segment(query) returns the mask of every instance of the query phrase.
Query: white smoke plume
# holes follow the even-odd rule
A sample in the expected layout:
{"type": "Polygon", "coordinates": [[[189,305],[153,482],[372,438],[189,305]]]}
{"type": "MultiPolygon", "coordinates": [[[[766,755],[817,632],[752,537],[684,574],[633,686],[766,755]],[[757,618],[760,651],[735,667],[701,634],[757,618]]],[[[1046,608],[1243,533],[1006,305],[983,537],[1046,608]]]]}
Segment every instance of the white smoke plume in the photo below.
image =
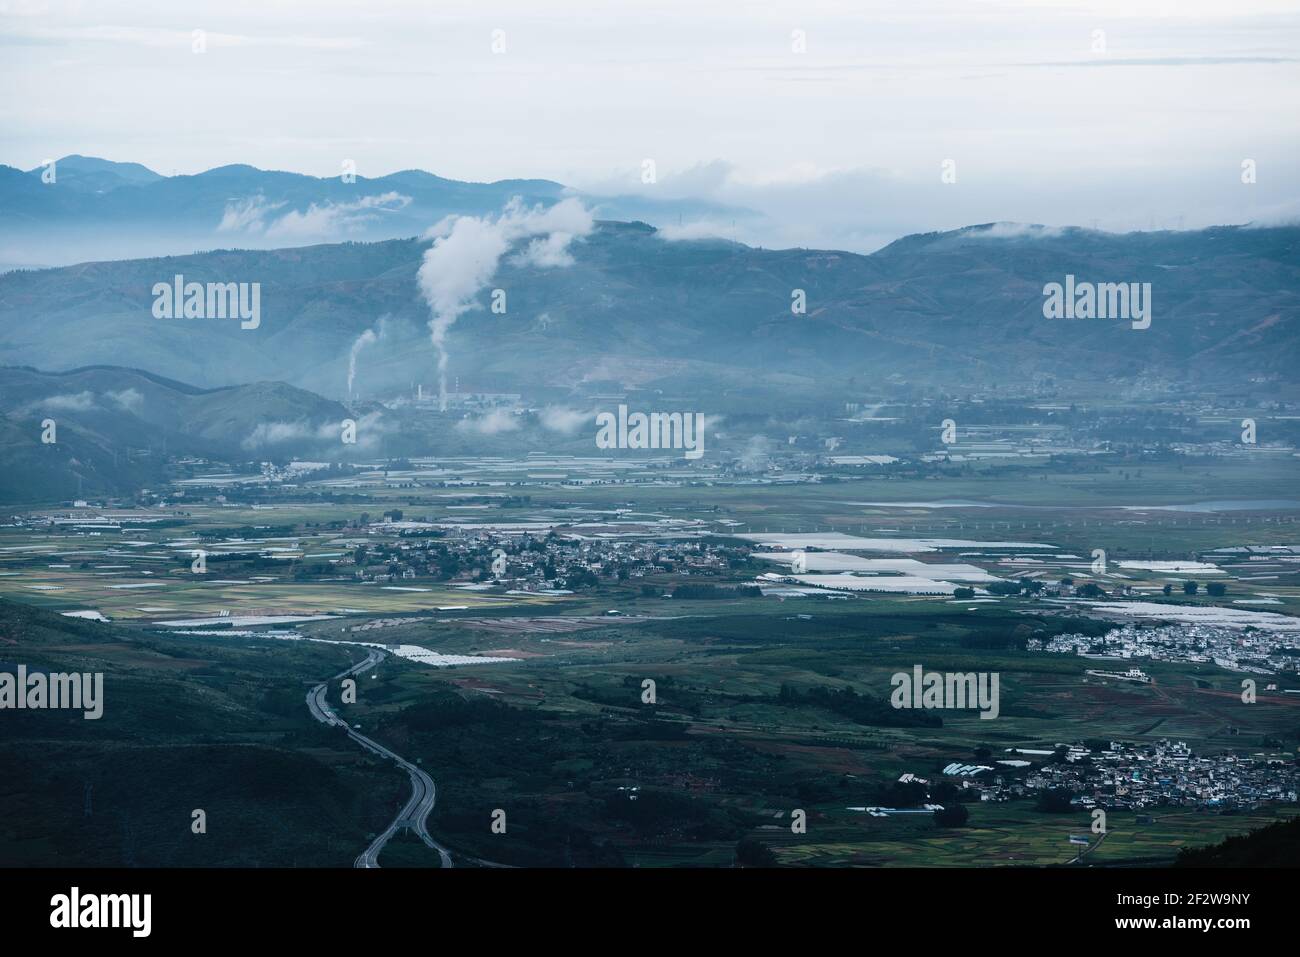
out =
{"type": "Polygon", "coordinates": [[[375,342],[377,338],[373,330],[367,329],[355,340],[350,350],[347,383],[348,397],[352,396],[358,356],[361,350],[367,345],[375,342]]]}
{"type": "Polygon", "coordinates": [[[506,409],[497,409],[475,418],[466,418],[457,423],[456,430],[482,435],[495,435],[503,433],[516,431],[519,427],[518,417],[506,409]]]}
{"type": "Polygon", "coordinates": [[[347,388],[349,399],[353,394],[353,388],[359,356],[361,352],[367,345],[371,345],[383,338],[386,333],[386,324],[387,316],[381,318],[374,329],[367,329],[355,340],[350,349],[347,382],[347,388]]]}
{"type": "Polygon", "coordinates": [[[551,406],[543,409],[538,416],[542,425],[546,429],[568,435],[575,433],[580,428],[594,424],[596,417],[596,411],[581,411],[566,407],[551,406]]]}
{"type": "Polygon", "coordinates": [[[417,283],[432,312],[429,328],[432,343],[437,353],[440,407],[446,409],[447,332],[461,314],[475,307],[474,297],[488,284],[512,243],[532,237],[547,237],[541,247],[525,257],[529,264],[542,268],[572,264],[566,248],[573,239],[588,235],[593,227],[591,213],[575,198],[566,199],[548,208],[525,209],[516,197],[497,218],[464,216],[444,219],[427,234],[438,237],[424,255],[417,283]]]}

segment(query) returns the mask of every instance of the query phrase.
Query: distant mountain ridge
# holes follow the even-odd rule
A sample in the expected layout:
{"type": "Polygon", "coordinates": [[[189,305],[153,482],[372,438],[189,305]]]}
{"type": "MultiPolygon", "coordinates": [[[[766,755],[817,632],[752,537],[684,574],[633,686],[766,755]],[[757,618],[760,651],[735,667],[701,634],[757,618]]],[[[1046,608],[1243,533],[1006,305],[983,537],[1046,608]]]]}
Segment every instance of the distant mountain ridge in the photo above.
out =
{"type": "MultiPolygon", "coordinates": [[[[573,264],[545,269],[507,255],[489,285],[510,292],[507,315],[490,312],[487,288],[448,333],[449,372],[467,391],[544,393],[557,397],[634,389],[739,402],[779,403],[800,395],[862,395],[888,384],[959,392],[1046,380],[1083,394],[1211,386],[1284,397],[1299,385],[1295,358],[1300,348],[1300,228],[1221,227],[1196,232],[1112,234],[996,223],[904,238],[869,256],[829,250],[765,250],[717,240],[669,241],[645,223],[601,222],[589,237],[572,245],[573,264]],[[1150,329],[1136,330],[1123,320],[1043,318],[1043,288],[1068,276],[1097,283],[1151,283],[1154,315],[1150,329]],[[792,313],[792,296],[802,289],[807,314],[792,313]]],[[[435,383],[428,310],[415,281],[427,241],[406,239],[271,250],[221,250],[187,256],[96,263],[0,276],[0,359],[53,371],[97,364],[126,365],[206,388],[272,378],[337,399],[346,397],[349,350],[366,330],[384,330],[359,356],[355,388],[366,397],[435,383]],[[263,319],[256,331],[221,322],[153,318],[150,288],[179,274],[191,282],[260,282],[263,319]]]]}
{"type": "MultiPolygon", "coordinates": [[[[159,181],[165,177],[138,163],[118,162],[72,154],[56,161],[54,168],[54,179],[77,189],[92,192],[107,192],[123,186],[144,185],[159,181]]],[[[49,167],[42,165],[27,171],[28,175],[40,179],[47,176],[49,167]]]]}
{"type": "MultiPolygon", "coordinates": [[[[544,179],[509,179],[486,183],[456,181],[413,168],[371,178],[361,173],[323,177],[230,164],[195,174],[164,176],[141,165],[72,154],[26,171],[0,164],[0,264],[63,265],[84,261],[175,254],[228,247],[275,248],[331,241],[374,241],[419,235],[448,214],[481,215],[495,213],[516,196],[527,205],[549,205],[575,192],[562,184],[544,179]]],[[[628,196],[586,199],[602,215],[618,218],[676,219],[680,216],[736,215],[737,210],[697,201],[660,201],[628,196]]]]}

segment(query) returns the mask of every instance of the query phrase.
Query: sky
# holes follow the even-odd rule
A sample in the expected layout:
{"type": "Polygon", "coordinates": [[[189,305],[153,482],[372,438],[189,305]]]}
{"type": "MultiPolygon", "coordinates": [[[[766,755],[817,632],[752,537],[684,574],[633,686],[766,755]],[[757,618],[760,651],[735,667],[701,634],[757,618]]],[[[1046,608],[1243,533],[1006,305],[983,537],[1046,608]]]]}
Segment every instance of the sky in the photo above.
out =
{"type": "MultiPolygon", "coordinates": [[[[366,177],[414,167],[455,179],[549,178],[594,194],[694,197],[759,211],[736,238],[768,246],[821,246],[868,251],[900,235],[998,220],[1123,230],[1296,220],[1300,200],[1300,0],[1062,0],[749,3],[744,0],[394,2],[390,0],[159,2],[0,0],[0,162],[26,169],[69,152],[143,163],[163,174],[191,173],[232,162],[334,177],[347,159],[366,177]],[[1255,183],[1242,183],[1242,163],[1254,161],[1255,183]],[[643,182],[647,159],[654,161],[654,182],[643,182]]],[[[732,224],[704,220],[670,225],[685,235],[732,234],[732,224]]]]}

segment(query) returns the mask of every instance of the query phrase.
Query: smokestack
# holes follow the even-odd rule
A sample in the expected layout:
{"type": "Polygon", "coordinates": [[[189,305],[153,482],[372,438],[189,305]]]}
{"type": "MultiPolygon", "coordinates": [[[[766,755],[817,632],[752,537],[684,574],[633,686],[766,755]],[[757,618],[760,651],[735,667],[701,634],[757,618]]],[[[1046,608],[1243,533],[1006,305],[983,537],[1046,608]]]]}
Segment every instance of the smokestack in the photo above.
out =
{"type": "Polygon", "coordinates": [[[467,216],[449,217],[429,232],[438,237],[424,255],[417,279],[421,294],[429,306],[432,316],[428,324],[432,346],[436,350],[440,407],[445,412],[447,404],[447,333],[461,314],[475,307],[475,298],[494,276],[502,257],[516,240],[546,235],[546,240],[534,240],[520,256],[521,263],[540,269],[572,264],[566,249],[571,240],[589,234],[594,224],[591,215],[577,198],[567,198],[549,208],[537,207],[528,211],[517,198],[511,201],[496,220],[467,216]]]}

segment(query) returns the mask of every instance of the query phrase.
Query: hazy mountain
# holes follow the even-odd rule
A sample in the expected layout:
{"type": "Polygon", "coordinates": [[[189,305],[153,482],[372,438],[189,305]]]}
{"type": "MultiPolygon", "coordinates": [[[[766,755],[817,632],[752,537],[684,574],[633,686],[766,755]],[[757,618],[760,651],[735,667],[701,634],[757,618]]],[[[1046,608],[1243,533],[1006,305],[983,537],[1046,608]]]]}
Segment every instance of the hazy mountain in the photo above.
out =
{"type": "MultiPolygon", "coordinates": [[[[1123,381],[1125,389],[1216,384],[1274,394],[1296,386],[1300,299],[1300,229],[1224,227],[1197,232],[1113,234],[1000,224],[905,238],[872,255],[800,249],[769,251],[721,241],[668,241],[646,224],[601,223],[591,236],[572,245],[573,265],[543,269],[507,255],[488,286],[508,291],[508,314],[492,315],[487,288],[448,333],[449,375],[467,392],[542,392],[552,397],[643,388],[722,401],[727,395],[775,405],[801,395],[869,393],[889,383],[955,390],[1024,383],[1026,371],[1094,396],[1123,381]],[[1043,318],[1043,287],[1069,274],[1082,281],[1150,283],[1154,317],[1145,331],[1120,320],[1043,318]],[[792,290],[806,291],[807,315],[791,314],[792,290]]],[[[346,396],[349,349],[368,328],[383,333],[358,353],[356,394],[434,387],[434,354],[427,338],[428,311],[415,279],[427,242],[408,240],[276,250],[226,250],[188,256],[91,264],[0,276],[0,353],[9,361],[53,370],[96,364],[125,364],[206,387],[274,378],[336,398],[346,396]],[[261,282],[261,327],[244,331],[232,320],[155,320],[150,289],[179,273],[188,281],[261,282]]]]}
{"type": "Polygon", "coordinates": [[[266,382],[206,390],[133,369],[103,366],[50,374],[23,367],[0,367],[0,444],[6,464],[0,475],[0,501],[13,502],[59,499],[134,491],[165,478],[165,456],[211,457],[229,461],[257,460],[267,454],[312,450],[316,445],[336,450],[339,424],[348,414],[339,404],[282,383],[266,382]],[[48,422],[54,422],[53,442],[42,442],[48,422]]]}
{"type": "MultiPolygon", "coordinates": [[[[163,179],[161,175],[138,163],[124,163],[73,154],[57,160],[54,170],[54,182],[92,193],[105,193],[122,186],[145,185],[163,179]]],[[[28,175],[40,180],[48,175],[48,166],[39,166],[28,171],[28,175]]]]}
{"type": "MultiPolygon", "coordinates": [[[[375,178],[357,174],[347,183],[342,175],[326,177],[262,170],[246,165],[226,165],[194,175],[163,176],[139,164],[72,155],[55,161],[51,182],[44,166],[27,171],[0,165],[0,267],[62,265],[80,261],[174,254],[228,247],[272,248],[349,240],[372,241],[420,235],[447,214],[494,214],[514,197],[529,205],[547,205],[572,192],[558,182],[536,179],[513,179],[487,183],[460,182],[419,170],[406,170],[375,178]]],[[[736,210],[697,201],[653,201],[633,196],[588,200],[601,214],[614,218],[648,217],[662,222],[705,215],[736,216],[736,210]]]]}

